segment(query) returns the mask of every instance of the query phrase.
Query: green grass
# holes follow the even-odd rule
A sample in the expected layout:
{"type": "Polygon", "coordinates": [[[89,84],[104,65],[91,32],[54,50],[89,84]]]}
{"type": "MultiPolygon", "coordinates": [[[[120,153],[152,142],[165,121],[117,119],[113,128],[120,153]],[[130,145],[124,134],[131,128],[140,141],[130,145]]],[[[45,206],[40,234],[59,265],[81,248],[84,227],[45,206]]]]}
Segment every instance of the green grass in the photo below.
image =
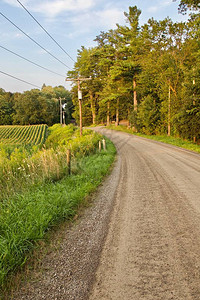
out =
{"type": "Polygon", "coordinates": [[[107,139],[107,150],[99,153],[84,157],[78,160],[74,169],[74,175],[65,177],[61,180],[55,183],[47,183],[30,190],[24,193],[18,194],[7,199],[1,203],[0,218],[0,286],[3,287],[8,275],[23,266],[37,242],[44,238],[46,233],[53,227],[64,220],[71,220],[74,216],[87,195],[94,191],[101,182],[103,178],[109,171],[114,159],[116,151],[114,145],[107,139]]]}
{"type": "Polygon", "coordinates": [[[0,144],[0,201],[18,192],[26,191],[28,189],[32,186],[40,184],[49,181],[59,181],[65,174],[68,169],[67,160],[67,149],[71,149],[72,160],[95,153],[101,136],[90,130],[84,130],[82,138],[80,135],[79,130],[71,125],[63,127],[55,125],[49,129],[50,133],[43,148],[34,145],[27,149],[27,147],[16,147],[15,145],[11,146],[7,144],[0,144]]]}
{"type": "Polygon", "coordinates": [[[146,138],[162,142],[173,145],[189,150],[199,153],[200,153],[200,145],[196,144],[193,143],[187,140],[183,140],[183,139],[170,136],[149,135],[142,134],[133,132],[133,130],[128,128],[124,126],[116,126],[112,125],[107,127],[109,129],[120,131],[132,134],[146,138]]]}

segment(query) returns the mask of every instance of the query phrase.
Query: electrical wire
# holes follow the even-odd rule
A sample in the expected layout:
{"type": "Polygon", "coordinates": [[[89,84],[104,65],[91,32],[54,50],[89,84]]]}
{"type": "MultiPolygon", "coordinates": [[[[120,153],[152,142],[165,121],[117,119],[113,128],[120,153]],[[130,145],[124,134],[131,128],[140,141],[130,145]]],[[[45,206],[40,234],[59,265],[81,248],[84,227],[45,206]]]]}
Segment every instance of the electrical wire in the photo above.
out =
{"type": "Polygon", "coordinates": [[[40,89],[42,87],[36,86],[38,85],[33,84],[21,79],[9,74],[2,71],[0,71],[0,73],[1,73],[15,79],[30,85],[36,87],[40,89]]]}
{"type": "Polygon", "coordinates": [[[71,68],[68,66],[55,56],[50,52],[47,50],[36,41],[27,34],[14,23],[1,12],[0,13],[1,17],[2,16],[15,27],[20,31],[32,41],[41,48],[47,53],[62,64],[63,65],[69,69],[71,68]]]}
{"type": "Polygon", "coordinates": [[[23,8],[33,19],[43,30],[56,44],[74,63],[75,61],[67,52],[56,40],[52,37],[49,33],[39,22],[28,10],[19,0],[16,1],[23,7],[23,8]]]}
{"type": "Polygon", "coordinates": [[[62,77],[66,77],[65,76],[51,70],[36,63],[16,53],[12,51],[1,45],[0,44],[0,48],[1,48],[21,58],[22,59],[23,59],[29,62],[30,63],[31,63],[41,68],[57,75],[62,77]]]}

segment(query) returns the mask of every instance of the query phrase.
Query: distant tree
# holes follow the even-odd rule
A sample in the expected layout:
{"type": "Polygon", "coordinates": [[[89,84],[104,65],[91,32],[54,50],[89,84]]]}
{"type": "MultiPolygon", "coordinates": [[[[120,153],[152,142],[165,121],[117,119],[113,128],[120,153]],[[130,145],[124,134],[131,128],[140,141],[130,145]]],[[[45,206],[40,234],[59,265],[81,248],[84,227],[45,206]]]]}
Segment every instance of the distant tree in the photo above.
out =
{"type": "Polygon", "coordinates": [[[46,98],[48,105],[48,111],[49,117],[51,114],[51,120],[49,119],[47,123],[59,123],[60,121],[60,105],[59,98],[63,99],[62,100],[62,104],[64,105],[65,103],[65,108],[63,109],[65,112],[65,120],[67,124],[69,123],[72,118],[73,106],[72,100],[71,93],[62,86],[58,86],[54,87],[43,85],[43,87],[41,91],[41,94],[46,98]]]}
{"type": "Polygon", "coordinates": [[[13,111],[11,103],[9,101],[8,102],[4,96],[0,95],[0,125],[11,125],[13,120],[13,111]]]}
{"type": "Polygon", "coordinates": [[[20,95],[15,99],[15,103],[14,107],[15,111],[14,120],[14,124],[26,125],[31,124],[37,124],[41,123],[41,108],[40,103],[38,99],[40,95],[40,91],[37,89],[32,89],[34,90],[24,92],[24,93],[20,95]]]}
{"type": "Polygon", "coordinates": [[[13,121],[13,116],[14,112],[13,105],[13,99],[14,95],[11,93],[10,92],[6,92],[2,89],[0,89],[0,125],[11,125],[13,121]]]}

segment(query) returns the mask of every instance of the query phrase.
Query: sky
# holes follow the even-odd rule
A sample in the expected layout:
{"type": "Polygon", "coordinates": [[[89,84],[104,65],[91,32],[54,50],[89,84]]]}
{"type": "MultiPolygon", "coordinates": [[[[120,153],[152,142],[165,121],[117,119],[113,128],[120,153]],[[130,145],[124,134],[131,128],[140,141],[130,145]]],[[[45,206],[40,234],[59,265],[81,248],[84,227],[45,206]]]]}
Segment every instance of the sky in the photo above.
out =
{"type": "Polygon", "coordinates": [[[0,87],[6,91],[15,92],[22,92],[36,87],[41,88],[43,84],[54,86],[62,85],[70,90],[70,83],[65,81],[68,70],[72,70],[77,56],[77,50],[84,46],[87,48],[96,46],[94,40],[101,32],[116,28],[116,24],[125,25],[125,19],[124,12],[128,12],[129,6],[137,6],[142,12],[140,19],[140,25],[144,24],[152,17],[157,20],[162,20],[168,16],[175,22],[180,21],[184,21],[188,18],[178,13],[178,7],[179,1],[173,2],[173,0],[20,0],[21,4],[27,9],[57,42],[65,51],[58,47],[53,41],[30,16],[23,8],[17,0],[0,0],[0,87]],[[26,61],[10,52],[14,52],[37,64],[58,74],[52,73],[26,61]],[[41,48],[26,36],[28,35],[45,49],[41,48]],[[7,20],[8,19],[18,27],[17,28],[7,20]],[[19,81],[13,77],[26,81],[26,82],[19,81]],[[50,55],[44,51],[46,50],[53,55],[50,55]],[[20,28],[26,35],[23,34],[18,28],[20,28]]]}

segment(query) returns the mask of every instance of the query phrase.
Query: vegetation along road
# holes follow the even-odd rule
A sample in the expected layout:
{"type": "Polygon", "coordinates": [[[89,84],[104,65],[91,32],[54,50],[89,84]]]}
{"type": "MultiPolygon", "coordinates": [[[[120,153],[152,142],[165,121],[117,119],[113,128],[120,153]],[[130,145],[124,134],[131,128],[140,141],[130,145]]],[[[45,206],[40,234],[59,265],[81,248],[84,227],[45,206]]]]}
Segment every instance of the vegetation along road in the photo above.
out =
{"type": "Polygon", "coordinates": [[[95,196],[95,201],[93,207],[89,208],[86,215],[72,231],[67,233],[59,251],[56,255],[52,254],[44,263],[45,267],[40,278],[37,273],[34,281],[28,283],[28,289],[23,288],[14,299],[48,299],[133,300],[167,300],[172,299],[183,300],[200,299],[200,155],[169,145],[120,132],[99,128],[93,129],[101,132],[112,140],[118,149],[118,158],[111,174],[106,180],[95,196]]]}

